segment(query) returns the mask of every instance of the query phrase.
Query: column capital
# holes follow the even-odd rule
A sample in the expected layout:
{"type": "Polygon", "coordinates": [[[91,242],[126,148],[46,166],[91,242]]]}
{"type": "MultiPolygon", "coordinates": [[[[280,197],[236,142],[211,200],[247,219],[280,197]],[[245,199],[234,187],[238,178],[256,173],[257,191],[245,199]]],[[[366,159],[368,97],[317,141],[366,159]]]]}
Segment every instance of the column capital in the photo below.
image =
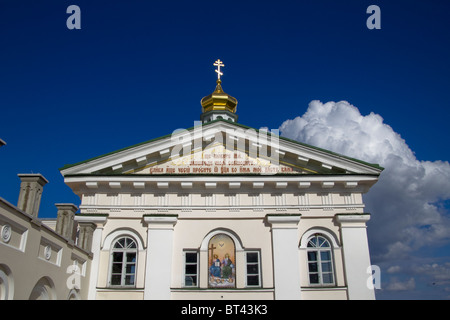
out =
{"type": "Polygon", "coordinates": [[[271,214],[267,214],[266,216],[267,222],[271,224],[272,228],[297,228],[299,222],[301,218],[301,214],[291,215],[283,215],[271,214]]]}
{"type": "Polygon", "coordinates": [[[178,215],[144,215],[143,219],[145,223],[146,223],[148,228],[173,228],[177,222],[178,218],[178,215]]]}
{"type": "Polygon", "coordinates": [[[58,210],[66,210],[73,211],[75,213],[78,209],[78,208],[75,204],[69,203],[55,203],[55,207],[56,206],[58,210]]]}
{"type": "Polygon", "coordinates": [[[361,226],[365,226],[366,222],[370,220],[370,214],[366,213],[367,214],[337,214],[335,217],[337,222],[340,223],[341,227],[349,227],[351,226],[356,227],[358,226],[354,224],[361,224],[361,226]]]}
{"type": "Polygon", "coordinates": [[[90,223],[94,224],[97,228],[99,227],[103,227],[107,220],[108,216],[108,214],[102,215],[87,215],[79,214],[74,216],[74,218],[77,223],[82,224],[90,223]]]}

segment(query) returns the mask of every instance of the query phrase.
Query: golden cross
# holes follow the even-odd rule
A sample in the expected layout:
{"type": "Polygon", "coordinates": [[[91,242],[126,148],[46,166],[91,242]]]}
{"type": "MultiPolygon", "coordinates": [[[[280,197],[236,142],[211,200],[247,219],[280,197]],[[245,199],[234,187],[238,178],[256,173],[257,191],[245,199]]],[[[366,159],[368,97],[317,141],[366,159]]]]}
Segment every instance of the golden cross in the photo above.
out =
{"type": "Polygon", "coordinates": [[[212,65],[217,66],[217,69],[215,71],[218,75],[218,80],[220,80],[220,77],[224,74],[220,71],[220,67],[224,67],[225,66],[221,60],[219,59],[212,65]]]}

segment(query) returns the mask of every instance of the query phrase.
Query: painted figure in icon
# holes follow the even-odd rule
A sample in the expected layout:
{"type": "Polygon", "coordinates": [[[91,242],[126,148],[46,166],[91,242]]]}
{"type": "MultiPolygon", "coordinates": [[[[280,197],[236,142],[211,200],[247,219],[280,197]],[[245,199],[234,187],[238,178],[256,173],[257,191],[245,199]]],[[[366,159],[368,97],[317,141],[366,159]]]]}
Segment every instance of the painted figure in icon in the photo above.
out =
{"type": "Polygon", "coordinates": [[[234,267],[230,258],[230,255],[227,253],[226,252],[225,257],[222,261],[222,275],[224,279],[229,279],[227,280],[231,283],[233,282],[232,275],[232,268],[234,267]]]}
{"type": "Polygon", "coordinates": [[[214,258],[210,267],[210,274],[212,278],[213,282],[214,280],[215,282],[216,278],[221,278],[221,263],[219,259],[217,254],[214,254],[214,258]]]}

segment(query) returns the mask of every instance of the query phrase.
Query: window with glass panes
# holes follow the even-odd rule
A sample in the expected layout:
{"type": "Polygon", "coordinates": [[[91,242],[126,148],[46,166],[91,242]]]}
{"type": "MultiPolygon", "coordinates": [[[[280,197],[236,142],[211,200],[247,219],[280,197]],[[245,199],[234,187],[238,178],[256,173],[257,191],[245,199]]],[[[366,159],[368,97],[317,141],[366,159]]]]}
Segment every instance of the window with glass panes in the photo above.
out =
{"type": "Polygon", "coordinates": [[[184,285],[187,287],[197,287],[198,285],[198,255],[197,251],[187,251],[183,254],[185,254],[185,265],[184,272],[185,276],[184,285]]]}
{"type": "Polygon", "coordinates": [[[117,239],[113,246],[112,252],[110,284],[112,286],[135,286],[136,269],[137,249],[136,242],[132,238],[128,237],[124,237],[117,239]]]}
{"type": "Polygon", "coordinates": [[[246,273],[247,280],[246,285],[249,287],[257,287],[261,286],[260,269],[260,256],[258,251],[253,251],[251,252],[246,252],[246,267],[247,275],[246,273]]]}
{"type": "Polygon", "coordinates": [[[315,235],[308,240],[307,249],[308,264],[309,282],[312,285],[333,285],[334,281],[333,264],[331,247],[329,241],[321,235],[315,235]]]}

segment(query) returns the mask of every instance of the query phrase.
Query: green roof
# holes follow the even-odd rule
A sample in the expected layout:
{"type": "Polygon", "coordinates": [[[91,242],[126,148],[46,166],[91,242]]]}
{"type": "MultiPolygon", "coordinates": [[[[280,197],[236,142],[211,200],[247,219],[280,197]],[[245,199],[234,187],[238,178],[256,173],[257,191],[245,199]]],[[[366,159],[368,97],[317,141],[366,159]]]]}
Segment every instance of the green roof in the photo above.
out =
{"type": "MultiPolygon", "coordinates": [[[[279,139],[293,143],[298,145],[316,150],[330,154],[339,157],[343,158],[363,164],[381,171],[385,169],[377,164],[370,163],[357,159],[353,158],[337,153],[324,149],[293,140],[285,137],[279,136],[279,139]]],[[[86,163],[120,152],[140,146],[146,144],[166,138],[171,136],[173,134],[169,134],[143,142],[127,147],[105,154],[92,158],[73,164],[67,164],[60,168],[60,171],[82,164],[86,163]]],[[[201,125],[203,127],[221,121],[246,129],[251,129],[256,130],[257,133],[260,130],[247,126],[231,121],[223,119],[218,119],[201,125]]],[[[186,129],[188,132],[199,126],[195,126],[190,128],[186,129]]],[[[268,136],[273,134],[267,131],[268,136]]]]}

